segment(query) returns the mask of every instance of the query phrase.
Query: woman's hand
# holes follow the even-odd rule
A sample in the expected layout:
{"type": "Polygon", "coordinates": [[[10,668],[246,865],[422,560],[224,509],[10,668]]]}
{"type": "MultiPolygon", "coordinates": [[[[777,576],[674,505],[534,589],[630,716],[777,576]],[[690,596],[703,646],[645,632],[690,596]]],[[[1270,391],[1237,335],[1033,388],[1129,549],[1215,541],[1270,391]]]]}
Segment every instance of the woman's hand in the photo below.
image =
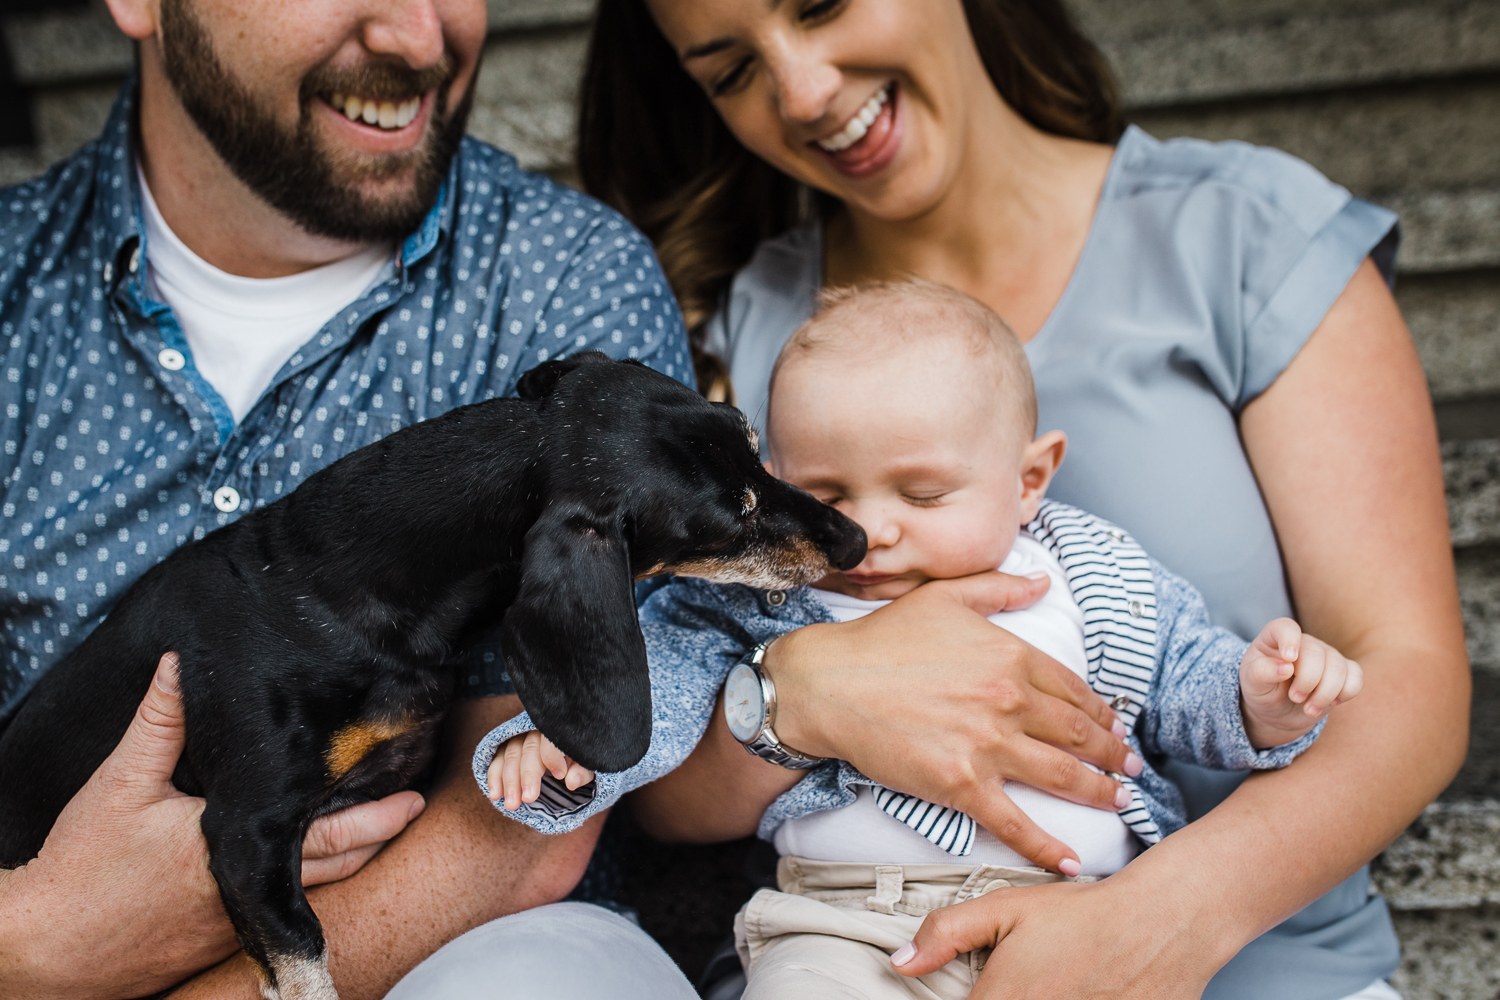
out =
{"type": "Polygon", "coordinates": [[[809,626],[779,639],[769,647],[763,664],[778,692],[777,737],[806,754],[843,758],[880,783],[966,812],[1008,846],[1048,869],[1076,871],[1077,854],[1032,822],[1002,791],[1005,780],[1016,780],[1077,803],[1112,811],[1129,803],[1120,784],[1084,766],[1083,761],[1134,777],[1143,765],[1121,740],[1126,732],[1109,707],[1079,677],[1049,657],[986,620],[987,615],[1036,602],[1048,583],[991,573],[929,583],[864,618],[844,624],[809,626]]]}
{"type": "MultiPolygon", "coordinates": [[[[170,782],[184,743],[182,707],[176,684],[177,656],[167,653],[134,719],[117,747],[59,816],[38,857],[22,868],[0,874],[0,994],[36,998],[136,997],[158,992],[239,949],[207,865],[207,849],[198,824],[204,800],[182,794],[170,782]]],[[[323,818],[312,825],[304,845],[304,884],[333,881],[353,873],[423,808],[421,796],[407,792],[323,818]]]]}
{"type": "Polygon", "coordinates": [[[1215,954],[1169,911],[1153,912],[1149,923],[1119,921],[1123,904],[1139,915],[1142,901],[1130,899],[1131,890],[1117,877],[1094,884],[1065,883],[1001,890],[929,913],[911,943],[891,956],[896,971],[910,977],[929,974],[961,953],[992,946],[994,950],[970,995],[971,1000],[1018,1000],[1039,995],[1034,991],[1045,983],[1043,995],[1082,1000],[1198,1000],[1212,975],[1234,953],[1215,954]],[[1108,942],[1109,961],[1080,960],[1080,942],[1108,942]]]}

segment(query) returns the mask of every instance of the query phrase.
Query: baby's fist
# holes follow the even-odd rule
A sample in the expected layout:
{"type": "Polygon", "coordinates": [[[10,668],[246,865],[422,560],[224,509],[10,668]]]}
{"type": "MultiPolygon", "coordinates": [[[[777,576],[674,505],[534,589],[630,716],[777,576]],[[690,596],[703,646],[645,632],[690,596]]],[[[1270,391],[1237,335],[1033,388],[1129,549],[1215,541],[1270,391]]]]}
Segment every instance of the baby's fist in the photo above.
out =
{"type": "Polygon", "coordinates": [[[573,790],[589,783],[594,777],[593,772],[574,762],[536,730],[509,739],[492,761],[487,776],[488,797],[493,801],[502,801],[506,811],[513,811],[523,804],[535,802],[539,795],[544,770],[573,790]]]}
{"type": "Polygon", "coordinates": [[[1242,712],[1250,741],[1255,748],[1264,749],[1292,742],[1313,728],[1327,710],[1358,695],[1364,683],[1360,666],[1326,643],[1302,632],[1297,623],[1285,617],[1270,622],[1246,651],[1240,670],[1242,712]]]}

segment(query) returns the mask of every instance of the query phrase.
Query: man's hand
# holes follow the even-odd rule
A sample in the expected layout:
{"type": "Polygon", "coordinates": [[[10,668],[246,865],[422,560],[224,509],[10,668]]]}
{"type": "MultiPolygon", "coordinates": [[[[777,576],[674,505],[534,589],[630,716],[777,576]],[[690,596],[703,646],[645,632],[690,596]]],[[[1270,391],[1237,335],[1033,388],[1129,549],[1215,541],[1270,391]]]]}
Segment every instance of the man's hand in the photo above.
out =
{"type": "MultiPolygon", "coordinates": [[[[60,815],[37,858],[17,871],[0,873],[0,995],[73,999],[147,996],[225,958],[238,948],[207,863],[207,850],[199,825],[204,800],[182,794],[170,782],[185,740],[182,705],[177,686],[177,657],[169,653],[161,660],[154,681],[120,743],[60,815]]],[[[321,819],[311,827],[305,846],[304,878],[307,884],[330,881],[354,872],[423,808],[421,796],[408,792],[321,819]]]]}

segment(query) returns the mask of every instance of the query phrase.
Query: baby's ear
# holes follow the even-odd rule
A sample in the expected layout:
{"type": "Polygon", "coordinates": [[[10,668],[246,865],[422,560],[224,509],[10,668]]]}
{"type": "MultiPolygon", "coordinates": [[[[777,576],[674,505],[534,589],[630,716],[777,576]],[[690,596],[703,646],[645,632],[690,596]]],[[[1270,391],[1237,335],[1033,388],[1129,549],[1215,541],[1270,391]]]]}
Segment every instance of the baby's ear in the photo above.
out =
{"type": "Polygon", "coordinates": [[[1041,502],[1066,453],[1067,443],[1066,433],[1060,431],[1050,431],[1034,440],[1024,449],[1020,463],[1021,495],[1021,523],[1026,524],[1036,517],[1041,502]]]}

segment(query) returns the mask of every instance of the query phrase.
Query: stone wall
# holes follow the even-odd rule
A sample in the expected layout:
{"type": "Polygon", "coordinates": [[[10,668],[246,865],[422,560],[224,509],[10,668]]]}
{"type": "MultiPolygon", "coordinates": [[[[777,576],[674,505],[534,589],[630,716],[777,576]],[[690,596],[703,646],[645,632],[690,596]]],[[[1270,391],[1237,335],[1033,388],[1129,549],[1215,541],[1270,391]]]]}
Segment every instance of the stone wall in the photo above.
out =
{"type": "MultiPolygon", "coordinates": [[[[1410,1000],[1493,1000],[1500,995],[1500,2],[1484,0],[1072,0],[1076,13],[1116,66],[1133,120],[1160,137],[1236,138],[1279,147],[1306,159],[1360,196],[1399,210],[1404,232],[1397,294],[1420,351],[1439,415],[1454,543],[1475,682],[1473,741],[1468,763],[1450,788],[1377,863],[1377,879],[1396,913],[1406,952],[1396,984],[1410,1000]]],[[[492,30],[470,131],[513,152],[529,167],[571,176],[573,103],[591,0],[488,0],[492,30]]],[[[132,60],[131,47],[114,29],[98,0],[81,10],[0,19],[16,79],[31,95],[36,147],[0,149],[0,185],[28,177],[95,135],[132,60]]]]}

